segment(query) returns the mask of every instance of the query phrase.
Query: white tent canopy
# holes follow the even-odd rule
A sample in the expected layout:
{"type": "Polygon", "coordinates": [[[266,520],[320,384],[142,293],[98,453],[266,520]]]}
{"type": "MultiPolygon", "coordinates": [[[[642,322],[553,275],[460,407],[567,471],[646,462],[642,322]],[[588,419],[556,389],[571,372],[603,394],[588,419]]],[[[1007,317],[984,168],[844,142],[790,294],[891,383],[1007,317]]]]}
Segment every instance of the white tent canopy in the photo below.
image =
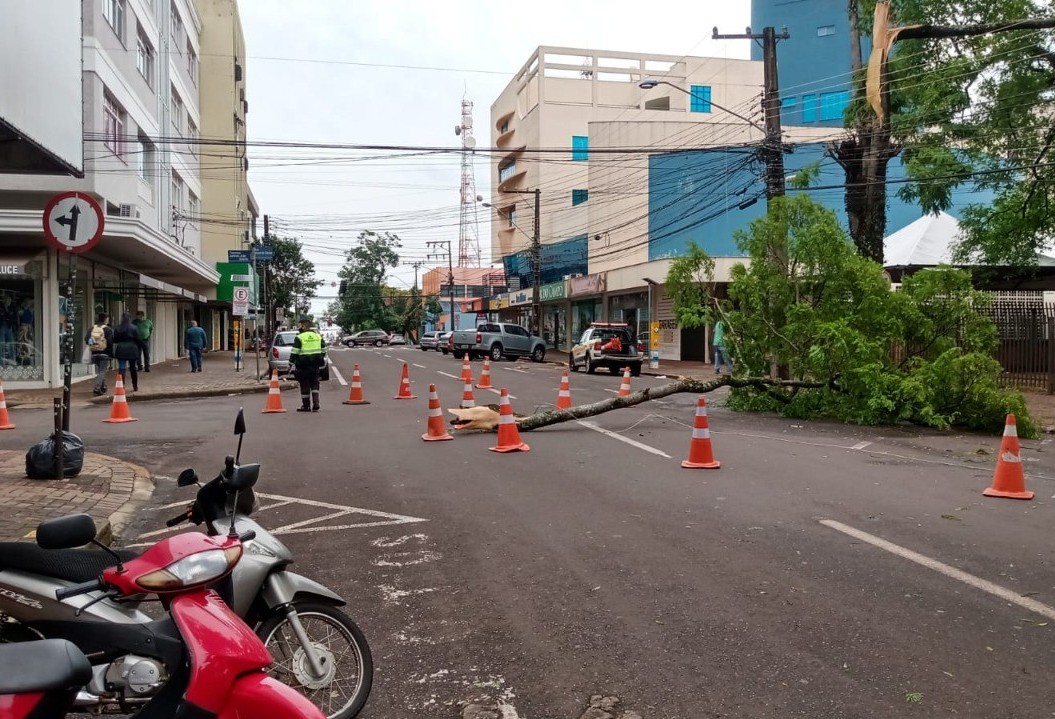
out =
{"type": "MultiPolygon", "coordinates": [[[[936,214],[927,214],[884,239],[884,266],[889,267],[932,266],[953,263],[952,253],[956,245],[960,240],[961,232],[958,220],[944,211],[936,214]]],[[[1037,261],[1039,266],[1048,266],[1055,265],[1055,259],[1043,254],[1038,254],[1037,261]]]]}

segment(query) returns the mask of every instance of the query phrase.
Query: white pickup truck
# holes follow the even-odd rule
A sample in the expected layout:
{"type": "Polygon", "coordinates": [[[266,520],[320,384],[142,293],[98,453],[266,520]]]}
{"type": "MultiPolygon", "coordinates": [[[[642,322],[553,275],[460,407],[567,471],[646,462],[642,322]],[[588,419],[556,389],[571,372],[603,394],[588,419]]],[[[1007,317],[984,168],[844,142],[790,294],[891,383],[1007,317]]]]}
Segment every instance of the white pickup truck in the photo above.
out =
{"type": "Polygon", "coordinates": [[[499,322],[495,323],[482,323],[474,330],[457,331],[453,333],[452,350],[454,357],[460,359],[467,353],[472,360],[489,355],[493,362],[505,358],[529,357],[536,362],[541,362],[545,359],[546,348],[544,340],[540,337],[533,335],[526,329],[516,324],[499,322]]]}

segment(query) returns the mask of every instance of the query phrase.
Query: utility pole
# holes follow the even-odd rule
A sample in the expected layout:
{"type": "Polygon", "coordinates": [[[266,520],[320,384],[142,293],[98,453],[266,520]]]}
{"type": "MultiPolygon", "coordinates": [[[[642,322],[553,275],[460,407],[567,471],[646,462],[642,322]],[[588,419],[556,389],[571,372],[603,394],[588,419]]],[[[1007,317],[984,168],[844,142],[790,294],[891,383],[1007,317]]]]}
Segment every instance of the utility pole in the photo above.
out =
{"type": "Polygon", "coordinates": [[[745,34],[719,34],[716,26],[713,30],[712,39],[746,39],[761,43],[763,51],[764,85],[763,104],[766,134],[763,151],[766,168],[766,200],[785,195],[785,175],[780,110],[779,85],[777,67],[777,40],[789,39],[790,35],[785,27],[779,35],[774,27],[764,27],[762,34],[754,34],[748,26],[745,34]]]}
{"type": "Polygon", "coordinates": [[[424,319],[425,315],[424,310],[424,300],[422,295],[418,294],[418,275],[419,269],[426,264],[422,261],[416,261],[411,263],[411,265],[414,269],[415,273],[415,277],[412,292],[412,298],[417,294],[418,306],[422,311],[420,326],[416,328],[420,331],[424,331],[424,319]]]}
{"type": "MultiPolygon", "coordinates": [[[[264,291],[264,302],[266,317],[264,331],[266,337],[270,340],[272,334],[271,330],[274,318],[271,310],[269,293],[270,263],[265,263],[264,291]]],[[[263,217],[263,240],[265,244],[270,244],[269,221],[269,217],[266,213],[263,217]]]]}
{"type": "MultiPolygon", "coordinates": [[[[447,240],[445,241],[429,241],[425,244],[430,247],[445,247],[449,270],[448,277],[451,320],[451,331],[457,330],[457,316],[455,306],[455,285],[453,269],[453,258],[452,254],[451,241],[447,240]]],[[[443,254],[429,254],[430,259],[434,257],[438,258],[442,258],[443,254]]]]}

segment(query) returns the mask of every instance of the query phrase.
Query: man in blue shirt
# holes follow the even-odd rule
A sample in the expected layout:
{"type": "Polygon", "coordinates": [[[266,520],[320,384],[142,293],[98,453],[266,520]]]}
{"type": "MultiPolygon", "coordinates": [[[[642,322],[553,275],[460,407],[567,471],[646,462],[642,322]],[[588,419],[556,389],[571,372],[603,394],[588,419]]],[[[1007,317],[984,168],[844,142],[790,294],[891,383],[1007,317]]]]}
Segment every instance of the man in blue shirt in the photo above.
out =
{"type": "Polygon", "coordinates": [[[196,321],[191,320],[185,333],[184,342],[184,347],[188,353],[191,364],[191,372],[202,372],[202,352],[206,345],[207,339],[205,332],[196,321]]]}

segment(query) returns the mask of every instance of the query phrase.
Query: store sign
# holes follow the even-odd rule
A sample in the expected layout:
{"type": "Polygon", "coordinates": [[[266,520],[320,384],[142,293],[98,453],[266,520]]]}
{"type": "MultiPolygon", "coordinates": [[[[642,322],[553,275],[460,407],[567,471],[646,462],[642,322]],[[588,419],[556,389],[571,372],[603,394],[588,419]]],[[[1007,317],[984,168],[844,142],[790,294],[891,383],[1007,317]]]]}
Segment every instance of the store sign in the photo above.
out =
{"type": "Polygon", "coordinates": [[[546,302],[563,299],[567,296],[565,280],[560,282],[552,283],[540,286],[540,302],[546,302]]]}
{"type": "Polygon", "coordinates": [[[30,274],[26,270],[25,264],[21,263],[2,263],[0,266],[0,275],[8,276],[11,275],[26,275],[30,274]]]}
{"type": "Polygon", "coordinates": [[[532,296],[530,292],[526,291],[518,291],[520,292],[513,293],[510,300],[510,305],[515,306],[527,304],[531,302],[532,296]]]}
{"type": "Polygon", "coordinates": [[[504,295],[498,298],[498,309],[507,309],[510,305],[510,299],[508,295],[504,295]]]}
{"type": "Polygon", "coordinates": [[[599,294],[605,292],[605,276],[600,274],[594,274],[581,277],[569,278],[570,296],[577,296],[599,294]]]}

